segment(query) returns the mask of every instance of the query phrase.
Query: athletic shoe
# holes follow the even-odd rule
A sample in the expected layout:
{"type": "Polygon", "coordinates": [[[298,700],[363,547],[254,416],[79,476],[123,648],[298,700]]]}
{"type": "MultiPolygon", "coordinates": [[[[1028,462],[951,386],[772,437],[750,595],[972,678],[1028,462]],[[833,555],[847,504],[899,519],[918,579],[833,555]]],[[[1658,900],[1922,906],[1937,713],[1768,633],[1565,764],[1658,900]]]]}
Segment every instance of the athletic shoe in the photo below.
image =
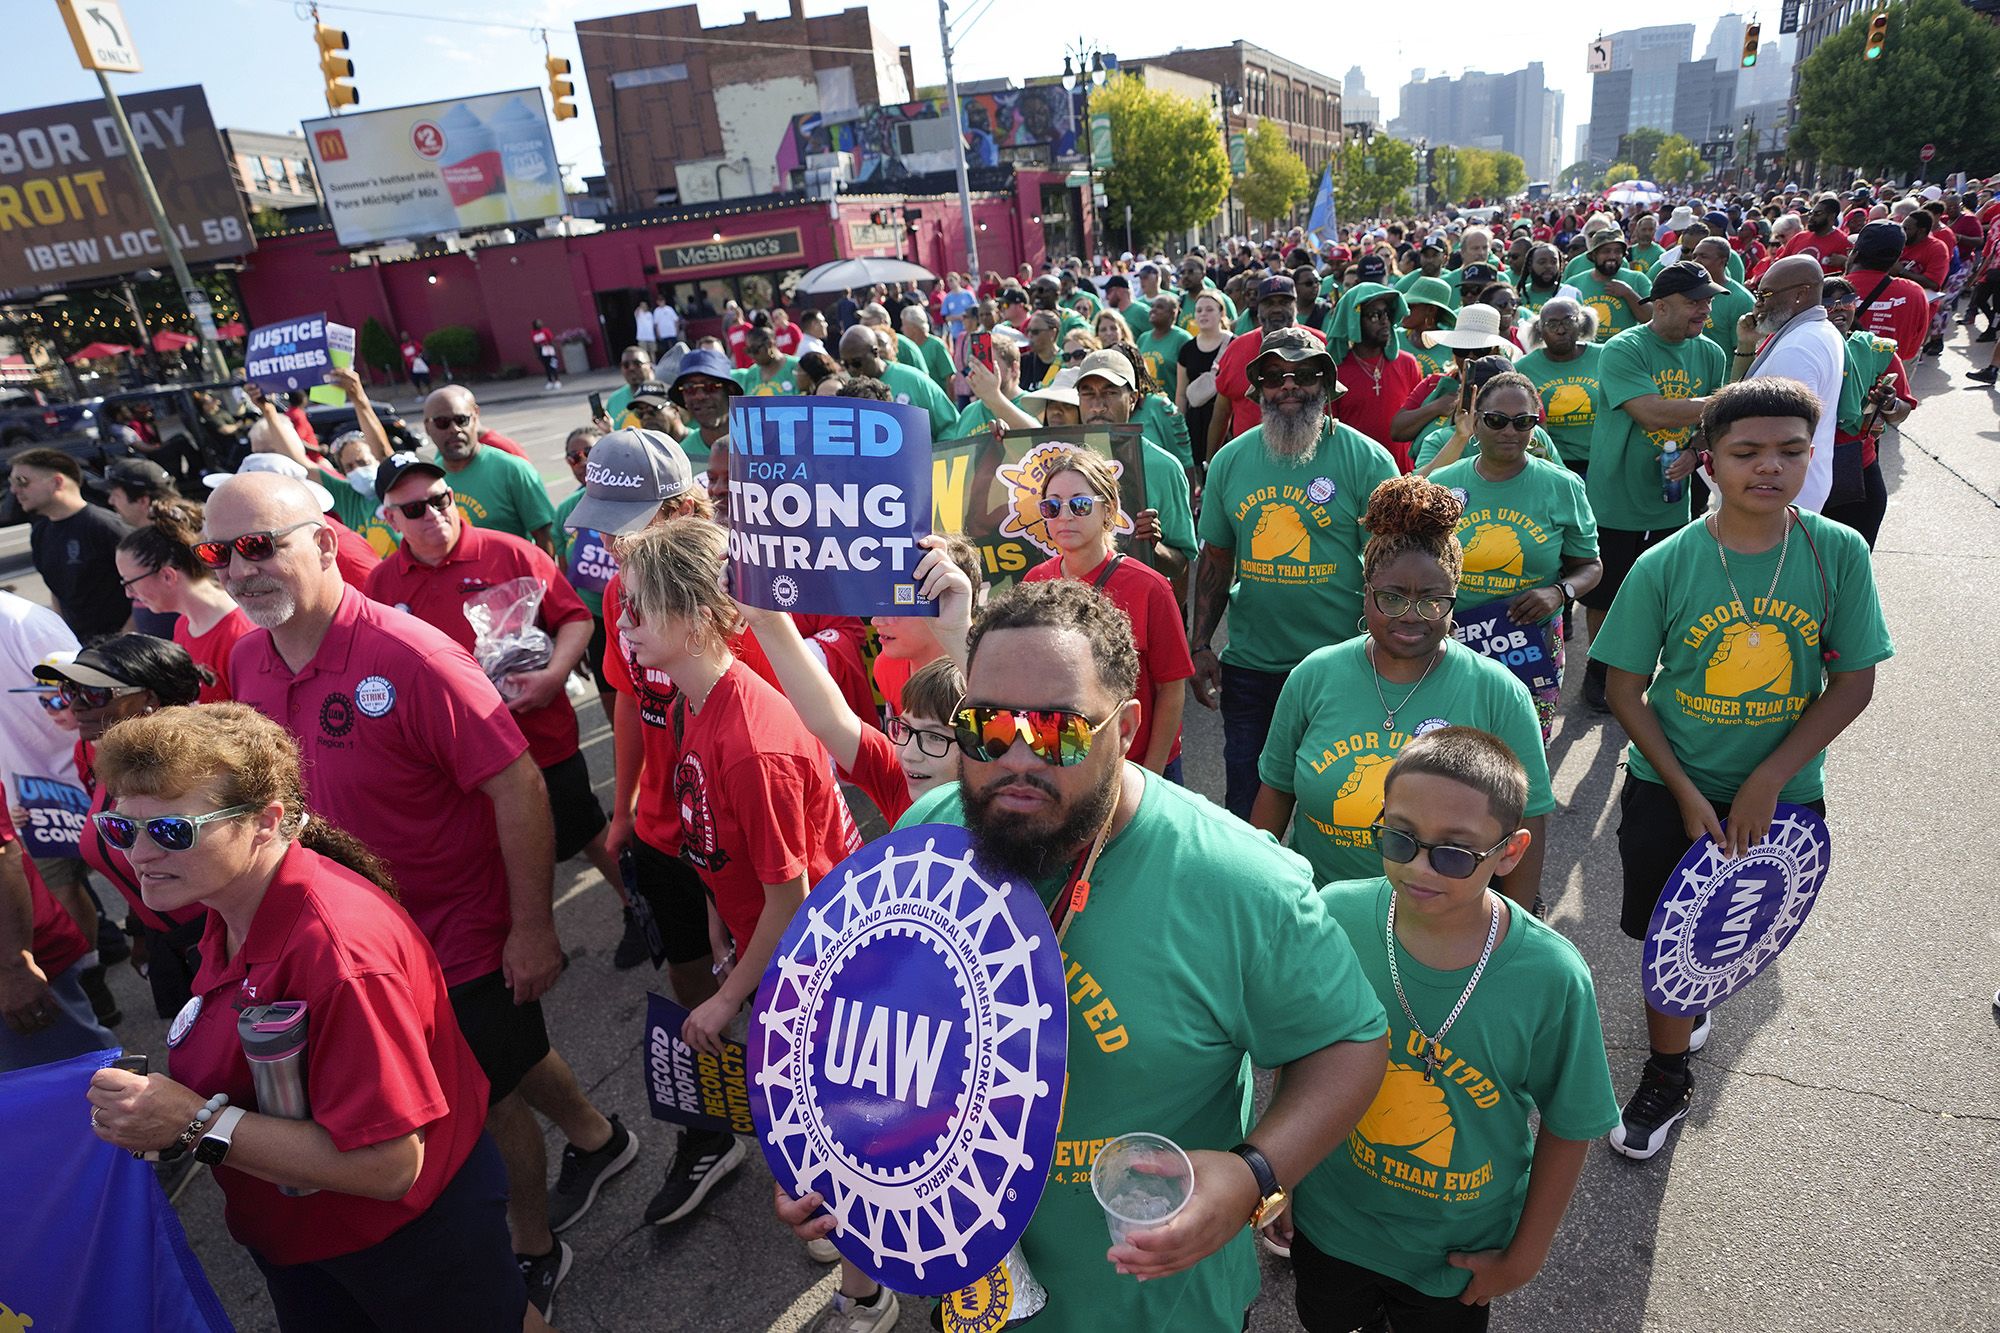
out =
{"type": "Polygon", "coordinates": [[[599,1150],[584,1151],[571,1144],[565,1144],[557,1182],[549,1191],[549,1224],[553,1232],[561,1232],[580,1220],[594,1203],[601,1188],[607,1181],[629,1167],[637,1157],[639,1148],[637,1137],[624,1127],[616,1115],[609,1118],[613,1134],[599,1150]]]}
{"type": "Polygon", "coordinates": [[[1611,711],[1606,694],[1606,670],[1593,660],[1587,665],[1582,690],[1584,701],[1592,711],[1606,715],[1611,711]]]}
{"type": "Polygon", "coordinates": [[[804,1242],[805,1253],[810,1260],[822,1264],[830,1264],[838,1261],[840,1253],[833,1241],[827,1236],[804,1242]]]}
{"type": "Polygon", "coordinates": [[[1922,345],[1921,354],[1933,357],[1941,355],[1943,348],[1943,338],[1934,337],[1929,339],[1922,345]]]}
{"type": "Polygon", "coordinates": [[[516,1255],[517,1263],[527,1288],[528,1298],[544,1319],[549,1318],[555,1293],[568,1274],[573,1262],[573,1251],[567,1243],[559,1240],[548,1254],[537,1257],[516,1255]]]}
{"type": "Polygon", "coordinates": [[[1968,373],[1967,378],[1986,385],[1994,385],[2000,378],[2000,367],[1989,366],[1984,369],[1968,373]]]}
{"type": "Polygon", "coordinates": [[[740,1165],[746,1156],[743,1144],[732,1134],[689,1130],[682,1135],[672,1163],[667,1169],[663,1184],[644,1210],[644,1220],[651,1225],[667,1225],[690,1215],[717,1184],[740,1165]]]}
{"type": "Polygon", "coordinates": [[[1697,1017],[1695,1025],[1690,1036],[1688,1049],[1690,1054],[1701,1051],[1711,1036],[1712,1022],[1710,1013],[1705,1012],[1697,1017]]]}
{"type": "Polygon", "coordinates": [[[809,1333],[880,1333],[895,1326],[900,1314],[899,1303],[895,1293],[880,1287],[874,1299],[879,1305],[870,1305],[865,1301],[844,1296],[836,1292],[809,1327],[809,1333]]]}
{"type": "Polygon", "coordinates": [[[1622,1122],[1607,1135],[1608,1146],[1620,1154],[1639,1160],[1650,1159],[1664,1147],[1670,1128],[1686,1116],[1690,1108],[1693,1083],[1691,1072],[1677,1077],[1662,1069],[1650,1058],[1642,1073],[1641,1083],[1624,1108],[1622,1122]]]}
{"type": "Polygon", "coordinates": [[[123,1015],[115,996],[111,992],[106,979],[104,966],[100,965],[81,970],[77,975],[79,983],[90,1003],[95,1017],[99,1023],[107,1029],[117,1027],[122,1021],[123,1015]]]}
{"type": "Polygon", "coordinates": [[[614,954],[614,967],[619,970],[627,970],[650,960],[652,955],[637,917],[628,905],[623,910],[623,932],[614,954]]]}

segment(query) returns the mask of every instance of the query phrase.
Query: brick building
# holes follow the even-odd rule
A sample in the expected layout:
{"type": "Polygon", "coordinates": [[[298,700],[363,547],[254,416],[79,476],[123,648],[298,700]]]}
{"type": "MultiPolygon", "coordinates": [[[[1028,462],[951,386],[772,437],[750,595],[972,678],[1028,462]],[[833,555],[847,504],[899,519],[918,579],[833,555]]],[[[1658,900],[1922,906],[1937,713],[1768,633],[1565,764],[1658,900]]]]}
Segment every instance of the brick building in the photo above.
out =
{"type": "Polygon", "coordinates": [[[1315,178],[1336,153],[1342,137],[1342,81],[1240,39],[1229,46],[1193,50],[1183,49],[1129,63],[1172,69],[1219,86],[1239,89],[1243,99],[1226,118],[1229,132],[1244,131],[1257,120],[1270,120],[1284,130],[1292,148],[1315,178]]]}

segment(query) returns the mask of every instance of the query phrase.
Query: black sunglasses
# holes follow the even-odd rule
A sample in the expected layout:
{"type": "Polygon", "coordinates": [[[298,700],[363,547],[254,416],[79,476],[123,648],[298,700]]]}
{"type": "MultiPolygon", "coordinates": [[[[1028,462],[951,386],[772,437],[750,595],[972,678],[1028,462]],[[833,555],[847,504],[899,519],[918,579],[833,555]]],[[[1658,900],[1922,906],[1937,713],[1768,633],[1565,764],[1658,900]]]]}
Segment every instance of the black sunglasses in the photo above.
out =
{"type": "Polygon", "coordinates": [[[472,415],[459,413],[436,416],[428,418],[429,425],[440,431],[456,428],[462,428],[470,424],[473,419],[472,415]]]}
{"type": "Polygon", "coordinates": [[[1305,390],[1318,387],[1324,379],[1324,372],[1318,369],[1293,367],[1281,370],[1266,370],[1259,373],[1257,383],[1264,391],[1274,391],[1282,388],[1288,380],[1305,390]]]}
{"type": "Polygon", "coordinates": [[[1491,411],[1481,412],[1481,421],[1491,430],[1502,430],[1511,425],[1516,431],[1528,431],[1540,424],[1541,419],[1537,414],[1525,413],[1512,415],[1491,411]]]}
{"type": "Polygon", "coordinates": [[[932,757],[946,757],[956,742],[953,735],[911,726],[901,716],[891,716],[884,729],[892,743],[899,746],[909,743],[913,737],[921,754],[932,757]]]}
{"type": "Polygon", "coordinates": [[[414,501],[399,503],[393,506],[405,519],[414,520],[421,517],[427,509],[443,515],[452,505],[454,500],[454,493],[448,488],[443,491],[414,501]]]}
{"type": "Polygon", "coordinates": [[[1427,851],[1430,867],[1447,878],[1460,880],[1469,878],[1482,862],[1505,848],[1512,838],[1505,838],[1483,853],[1451,844],[1426,842],[1405,831],[1377,822],[1371,828],[1376,847],[1385,860],[1398,864],[1407,864],[1414,861],[1420,850],[1427,851]]]}
{"type": "Polygon", "coordinates": [[[66,680],[57,686],[58,697],[62,700],[65,706],[92,709],[101,709],[109,706],[116,698],[143,693],[145,688],[138,686],[97,687],[66,680]]]}

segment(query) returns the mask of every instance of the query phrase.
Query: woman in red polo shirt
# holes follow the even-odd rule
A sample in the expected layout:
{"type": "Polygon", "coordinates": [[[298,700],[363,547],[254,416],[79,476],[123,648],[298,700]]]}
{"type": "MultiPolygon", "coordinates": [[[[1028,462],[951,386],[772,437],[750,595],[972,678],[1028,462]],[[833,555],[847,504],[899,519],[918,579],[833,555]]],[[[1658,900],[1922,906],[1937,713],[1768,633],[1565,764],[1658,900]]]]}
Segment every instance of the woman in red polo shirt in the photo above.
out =
{"type": "Polygon", "coordinates": [[[125,851],[150,907],[163,911],[205,906],[207,923],[194,995],[168,1031],[170,1077],[101,1069],[90,1080],[91,1123],[100,1137],[129,1151],[191,1151],[215,1168],[228,1227],[262,1269],[283,1331],[546,1328],[531,1312],[506,1225],[506,1179],[498,1151],[483,1132],[488,1086],[456,1023],[436,957],[396,898],[385,868],[352,837],[305,814],[297,746],[283,729],[245,705],[170,708],[118,724],[100,745],[97,768],[114,808],[93,818],[107,840],[125,851]],[[304,1002],[307,1026],[302,1068],[309,1119],[263,1113],[238,1031],[243,1010],[280,1001],[304,1002]]]}
{"type": "Polygon", "coordinates": [[[202,507],[190,500],[157,501],[152,507],[149,523],[132,531],[120,542],[114,555],[117,571],[129,596],[150,612],[177,616],[172,639],[190,654],[204,677],[198,702],[213,703],[231,698],[227,667],[235,642],[255,627],[221,586],[213,571],[193,556],[193,545],[201,539],[202,507]]]}
{"type": "Polygon", "coordinates": [[[1025,573],[1025,582],[1068,577],[1091,585],[1125,612],[1131,623],[1139,655],[1138,698],[1141,722],[1127,758],[1178,783],[1182,782],[1180,756],[1186,680],[1194,675],[1183,619],[1169,581],[1150,567],[1115,552],[1115,539],[1119,508],[1118,480],[1100,455],[1067,449],[1047,466],[1042,488],[1041,511],[1046,531],[1061,553],[1025,573]]]}

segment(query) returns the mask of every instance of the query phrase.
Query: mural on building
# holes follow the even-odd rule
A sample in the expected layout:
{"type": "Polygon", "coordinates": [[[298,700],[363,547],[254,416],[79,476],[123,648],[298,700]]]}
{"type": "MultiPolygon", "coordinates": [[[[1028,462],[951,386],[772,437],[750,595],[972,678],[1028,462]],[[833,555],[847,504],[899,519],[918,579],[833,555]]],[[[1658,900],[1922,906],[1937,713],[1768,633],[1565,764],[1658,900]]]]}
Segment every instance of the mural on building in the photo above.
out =
{"type": "MultiPolygon", "coordinates": [[[[811,154],[842,153],[850,156],[854,181],[889,181],[911,173],[900,164],[897,126],[907,122],[939,119],[948,113],[942,99],[865,108],[858,118],[828,125],[819,111],[794,116],[774,162],[779,176],[803,170],[811,154]]],[[[969,167],[992,166],[1002,162],[1002,149],[1048,144],[1052,158],[1071,155],[1076,147],[1076,114],[1072,95],[1056,84],[962,96],[969,167]]]]}

